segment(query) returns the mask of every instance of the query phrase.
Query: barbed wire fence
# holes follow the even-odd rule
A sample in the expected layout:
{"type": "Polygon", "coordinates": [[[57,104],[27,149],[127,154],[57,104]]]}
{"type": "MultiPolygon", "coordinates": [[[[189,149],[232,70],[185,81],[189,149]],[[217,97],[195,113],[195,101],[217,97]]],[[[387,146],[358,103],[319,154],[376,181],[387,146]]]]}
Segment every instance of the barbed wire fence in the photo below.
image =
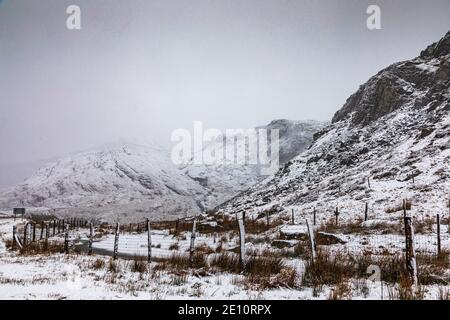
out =
{"type": "MultiPolygon", "coordinates": [[[[244,211],[234,217],[226,215],[215,215],[211,221],[203,216],[189,217],[172,221],[151,222],[147,219],[138,223],[118,224],[114,225],[94,223],[85,219],[55,219],[47,221],[30,221],[13,226],[13,247],[23,248],[36,242],[48,243],[50,238],[64,236],[64,252],[69,253],[71,247],[69,243],[78,232],[82,231],[86,238],[81,251],[110,256],[114,259],[122,258],[129,259],[145,259],[149,262],[170,258],[174,253],[188,258],[191,264],[195,255],[199,253],[205,255],[212,254],[217,244],[219,235],[229,231],[237,235],[229,244],[228,249],[238,256],[240,265],[245,267],[248,239],[246,229],[253,233],[261,234],[281,224],[267,212],[249,216],[244,211]]],[[[439,255],[450,250],[449,217],[444,217],[440,214],[424,219],[411,215],[411,205],[404,201],[401,214],[390,219],[390,223],[378,225],[370,223],[370,210],[366,202],[362,216],[355,217],[354,221],[341,221],[339,207],[335,207],[327,221],[318,220],[319,213],[315,207],[307,218],[296,222],[294,211],[288,212],[290,224],[295,225],[305,224],[311,232],[307,233],[311,253],[322,248],[335,248],[353,256],[363,254],[388,255],[401,254],[406,256],[407,268],[414,269],[416,254],[439,255]]],[[[410,274],[413,279],[418,272],[411,269],[410,274]]]]}

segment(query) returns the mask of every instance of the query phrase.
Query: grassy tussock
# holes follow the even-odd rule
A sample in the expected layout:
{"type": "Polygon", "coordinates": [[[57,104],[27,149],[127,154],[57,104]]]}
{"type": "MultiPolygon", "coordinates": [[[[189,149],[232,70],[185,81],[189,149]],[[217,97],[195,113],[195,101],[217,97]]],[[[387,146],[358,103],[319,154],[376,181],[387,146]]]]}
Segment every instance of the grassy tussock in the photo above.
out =
{"type": "Polygon", "coordinates": [[[158,265],[154,267],[157,270],[179,270],[192,268],[195,269],[206,268],[207,266],[205,255],[197,252],[193,256],[192,263],[189,258],[189,255],[185,255],[177,253],[172,254],[169,258],[158,259],[158,265]]]}
{"type": "Polygon", "coordinates": [[[148,262],[142,257],[135,256],[131,264],[131,271],[134,272],[143,273],[147,271],[148,262]]]}
{"type": "Polygon", "coordinates": [[[448,271],[450,268],[450,258],[449,260],[450,253],[447,251],[443,251],[438,255],[428,255],[418,254],[416,258],[417,263],[418,267],[418,275],[419,281],[422,285],[445,284],[449,282],[450,278],[448,275],[448,271]]]}
{"type": "Polygon", "coordinates": [[[433,230],[433,225],[437,224],[436,223],[436,218],[432,218],[428,217],[423,219],[414,221],[414,230],[416,234],[422,234],[431,233],[433,230]]]}
{"type": "Polygon", "coordinates": [[[99,270],[104,268],[106,264],[104,259],[100,258],[98,258],[92,262],[90,267],[95,270],[99,270]]]}
{"type": "Polygon", "coordinates": [[[238,255],[232,253],[226,252],[222,252],[222,253],[215,255],[210,261],[210,266],[214,269],[218,271],[229,272],[234,273],[238,273],[242,271],[241,269],[242,269],[240,264],[238,255]]]}

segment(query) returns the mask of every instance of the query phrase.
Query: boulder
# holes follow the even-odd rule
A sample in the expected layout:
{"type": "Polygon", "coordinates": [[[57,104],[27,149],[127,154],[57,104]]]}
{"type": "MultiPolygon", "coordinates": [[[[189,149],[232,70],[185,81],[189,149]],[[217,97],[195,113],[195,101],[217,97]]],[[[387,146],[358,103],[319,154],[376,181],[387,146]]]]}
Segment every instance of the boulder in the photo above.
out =
{"type": "Polygon", "coordinates": [[[286,248],[290,248],[295,246],[296,242],[295,241],[283,240],[275,240],[271,242],[272,247],[274,247],[280,249],[286,248]]]}
{"type": "Polygon", "coordinates": [[[308,238],[308,233],[306,225],[286,225],[280,228],[280,236],[287,240],[307,240],[308,238]]]}
{"type": "Polygon", "coordinates": [[[340,244],[344,244],[347,242],[344,240],[339,236],[334,234],[323,232],[318,232],[316,241],[318,245],[329,245],[340,244]]]}

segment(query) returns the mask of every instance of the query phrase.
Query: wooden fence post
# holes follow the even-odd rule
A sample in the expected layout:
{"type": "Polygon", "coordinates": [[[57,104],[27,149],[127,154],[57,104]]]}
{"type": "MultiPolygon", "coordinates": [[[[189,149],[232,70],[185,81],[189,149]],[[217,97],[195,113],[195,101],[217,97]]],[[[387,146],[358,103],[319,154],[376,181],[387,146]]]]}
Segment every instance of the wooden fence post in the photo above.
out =
{"type": "Polygon", "coordinates": [[[47,222],[45,225],[45,231],[46,229],[45,236],[45,240],[44,247],[46,251],[48,249],[48,245],[49,233],[50,233],[49,229],[49,225],[47,222]]]}
{"type": "Polygon", "coordinates": [[[294,213],[294,209],[291,209],[291,224],[294,225],[295,223],[294,213]]]}
{"type": "Polygon", "coordinates": [[[33,223],[32,226],[33,226],[32,241],[33,242],[37,241],[36,240],[36,223],[33,223]]]}
{"type": "Polygon", "coordinates": [[[405,231],[406,253],[406,267],[413,285],[416,286],[418,282],[417,275],[417,270],[416,257],[414,243],[414,232],[412,222],[412,217],[407,216],[404,217],[405,231]]]}
{"type": "Polygon", "coordinates": [[[93,239],[94,235],[93,224],[91,223],[89,224],[90,230],[89,242],[88,253],[90,255],[92,255],[93,249],[93,239]]]}
{"type": "Polygon", "coordinates": [[[56,220],[53,220],[53,236],[57,235],[56,234],[56,220]]]}
{"type": "Polygon", "coordinates": [[[366,202],[365,205],[365,210],[364,221],[367,221],[368,219],[368,202],[366,202]]]}
{"type": "Polygon", "coordinates": [[[335,218],[336,226],[338,225],[338,221],[339,211],[338,207],[336,205],[335,212],[334,211],[335,218]]]}
{"type": "Polygon", "coordinates": [[[194,217],[193,223],[192,234],[191,232],[190,250],[190,254],[189,261],[190,265],[192,265],[194,253],[195,248],[195,244],[196,228],[197,220],[196,222],[196,217],[194,217]]]}
{"type": "Polygon", "coordinates": [[[236,213],[236,218],[238,222],[239,234],[239,238],[240,248],[239,252],[240,252],[239,258],[239,262],[242,269],[243,271],[245,268],[245,227],[243,219],[239,219],[236,213]]]}
{"type": "Polygon", "coordinates": [[[42,221],[40,225],[41,230],[40,235],[40,240],[43,240],[44,236],[44,222],[42,221]]]}
{"type": "Polygon", "coordinates": [[[450,235],[450,199],[449,197],[448,202],[449,211],[448,224],[448,232],[450,235]]]}
{"type": "Polygon", "coordinates": [[[65,231],[64,249],[64,250],[67,255],[69,252],[69,230],[67,227],[65,231]]]}
{"type": "Polygon", "coordinates": [[[440,220],[440,216],[441,215],[437,214],[437,251],[439,256],[441,253],[441,235],[440,220]]]}
{"type": "Polygon", "coordinates": [[[403,214],[404,218],[405,218],[407,214],[406,209],[406,201],[404,198],[402,204],[403,214]]]}
{"type": "Polygon", "coordinates": [[[179,227],[179,221],[180,221],[179,217],[176,221],[175,228],[175,232],[178,233],[179,227]]]}
{"type": "Polygon", "coordinates": [[[269,213],[270,212],[266,211],[266,216],[267,224],[267,228],[269,228],[270,222],[269,213]]]}
{"type": "Polygon", "coordinates": [[[314,231],[310,225],[308,219],[306,219],[306,222],[308,234],[311,249],[311,253],[312,263],[315,263],[317,255],[316,250],[316,244],[314,235],[314,231]]]}
{"type": "Polygon", "coordinates": [[[148,263],[151,263],[152,255],[152,248],[151,231],[151,227],[149,219],[147,219],[146,224],[147,224],[148,242],[148,263]]]}
{"type": "Polygon", "coordinates": [[[316,223],[316,209],[314,206],[313,211],[313,224],[315,227],[316,223]]]}
{"type": "Polygon", "coordinates": [[[27,245],[28,229],[29,223],[26,223],[24,229],[24,234],[23,247],[26,247],[27,245]]]}
{"type": "Polygon", "coordinates": [[[117,260],[118,256],[118,247],[119,237],[120,227],[119,223],[117,223],[116,228],[115,235],[114,246],[114,250],[113,259],[116,260],[117,260]]]}
{"type": "Polygon", "coordinates": [[[14,224],[13,229],[13,233],[12,248],[14,250],[16,246],[17,229],[17,228],[14,224]]]}

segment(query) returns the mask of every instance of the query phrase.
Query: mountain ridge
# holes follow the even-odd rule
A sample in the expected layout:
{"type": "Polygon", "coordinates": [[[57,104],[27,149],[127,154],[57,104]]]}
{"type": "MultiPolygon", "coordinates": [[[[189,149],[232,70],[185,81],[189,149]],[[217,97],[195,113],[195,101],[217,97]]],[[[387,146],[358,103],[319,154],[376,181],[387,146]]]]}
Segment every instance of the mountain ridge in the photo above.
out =
{"type": "Polygon", "coordinates": [[[285,165],[272,177],[256,185],[226,204],[219,206],[218,210],[231,213],[249,210],[258,212],[278,208],[283,211],[288,207],[296,208],[301,212],[311,211],[315,207],[331,214],[337,206],[349,215],[361,211],[365,202],[370,202],[377,214],[384,214],[392,206],[401,206],[402,199],[408,198],[414,202],[418,212],[445,212],[450,192],[449,176],[450,168],[450,75],[449,32],[438,42],[430,46],[417,58],[393,64],[379,72],[360,87],[334,115],[332,124],[314,135],[314,141],[308,149],[285,165]]]}

